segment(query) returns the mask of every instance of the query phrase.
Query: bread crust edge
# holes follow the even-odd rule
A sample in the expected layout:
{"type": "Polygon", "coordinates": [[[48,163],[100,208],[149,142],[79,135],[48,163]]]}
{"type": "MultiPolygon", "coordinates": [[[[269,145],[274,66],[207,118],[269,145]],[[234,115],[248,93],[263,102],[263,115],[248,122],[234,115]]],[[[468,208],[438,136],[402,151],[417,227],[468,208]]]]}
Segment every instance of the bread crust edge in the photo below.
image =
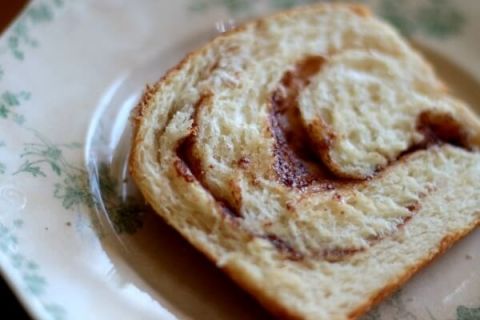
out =
{"type": "Polygon", "coordinates": [[[445,235],[435,249],[427,257],[403,272],[398,278],[390,282],[386,286],[370,296],[368,300],[352,312],[349,315],[349,320],[354,320],[367,312],[386,298],[391,295],[421,270],[425,268],[437,258],[444,254],[451,246],[465,237],[475,229],[480,226],[480,220],[476,220],[472,224],[465,228],[456,232],[445,235]]]}

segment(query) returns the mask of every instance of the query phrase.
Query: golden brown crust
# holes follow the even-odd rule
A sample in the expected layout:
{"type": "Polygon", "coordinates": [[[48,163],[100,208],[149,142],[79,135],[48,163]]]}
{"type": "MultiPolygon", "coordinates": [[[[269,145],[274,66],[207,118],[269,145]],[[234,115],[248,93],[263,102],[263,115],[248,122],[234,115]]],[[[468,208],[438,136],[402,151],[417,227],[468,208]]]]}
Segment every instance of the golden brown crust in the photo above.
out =
{"type": "Polygon", "coordinates": [[[349,319],[354,320],[358,318],[387,297],[391,295],[417,273],[417,272],[426,267],[438,257],[440,256],[455,243],[463,238],[476,228],[480,226],[480,220],[478,220],[466,228],[445,236],[441,241],[435,251],[431,252],[426,258],[420,261],[415,265],[408,269],[394,281],[391,282],[383,288],[369,297],[365,303],[364,303],[355,310],[349,314],[349,319]]]}

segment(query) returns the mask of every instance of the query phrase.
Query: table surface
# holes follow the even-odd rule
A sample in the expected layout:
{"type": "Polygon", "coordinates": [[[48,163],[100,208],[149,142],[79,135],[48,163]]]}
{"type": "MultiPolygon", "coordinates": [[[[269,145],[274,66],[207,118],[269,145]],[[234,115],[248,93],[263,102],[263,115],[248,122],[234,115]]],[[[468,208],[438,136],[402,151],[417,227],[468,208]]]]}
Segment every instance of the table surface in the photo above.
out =
{"type": "MultiPolygon", "coordinates": [[[[0,277],[0,295],[2,310],[2,314],[7,315],[11,319],[25,320],[30,319],[20,304],[15,296],[2,277],[0,277]]],[[[0,6],[0,34],[2,34],[5,29],[18,14],[26,4],[29,1],[25,0],[12,0],[8,1],[4,1],[0,6]]]]}

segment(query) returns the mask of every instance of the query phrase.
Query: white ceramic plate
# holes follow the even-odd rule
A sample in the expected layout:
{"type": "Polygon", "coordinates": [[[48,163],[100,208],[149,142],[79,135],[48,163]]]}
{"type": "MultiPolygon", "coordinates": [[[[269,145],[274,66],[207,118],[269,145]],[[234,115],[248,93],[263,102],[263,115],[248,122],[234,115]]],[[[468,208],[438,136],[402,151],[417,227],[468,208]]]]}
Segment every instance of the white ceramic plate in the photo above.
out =
{"type": "MultiPolygon", "coordinates": [[[[248,17],[310,1],[280,0],[249,1],[235,0],[185,0],[181,1],[153,0],[132,1],[124,0],[34,0],[0,39],[0,266],[3,274],[33,317],[44,319],[265,319],[269,317],[263,309],[143,205],[130,182],[125,167],[129,138],[128,117],[145,84],[153,82],[186,53],[216,34],[248,17]]],[[[475,106],[480,107],[480,1],[424,0],[420,1],[372,0],[367,2],[381,15],[401,28],[437,67],[440,74],[459,96],[475,106]]],[[[476,231],[414,278],[399,293],[363,318],[373,320],[388,319],[480,320],[480,233],[476,231]]]]}

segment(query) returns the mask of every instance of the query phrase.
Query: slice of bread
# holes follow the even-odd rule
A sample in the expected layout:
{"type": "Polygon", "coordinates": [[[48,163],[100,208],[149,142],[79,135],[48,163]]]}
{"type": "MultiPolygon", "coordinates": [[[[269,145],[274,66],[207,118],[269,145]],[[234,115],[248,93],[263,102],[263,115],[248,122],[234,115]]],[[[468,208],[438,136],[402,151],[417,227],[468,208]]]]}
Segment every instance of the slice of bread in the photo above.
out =
{"type": "Polygon", "coordinates": [[[433,259],[480,224],[480,121],[464,104],[451,96],[428,64],[389,26],[375,18],[363,6],[322,4],[288,11],[252,22],[216,38],[187,57],[153,86],[148,87],[133,117],[134,133],[130,170],[144,197],[164,219],[276,315],[293,319],[355,319],[392,292],[433,259]]]}

